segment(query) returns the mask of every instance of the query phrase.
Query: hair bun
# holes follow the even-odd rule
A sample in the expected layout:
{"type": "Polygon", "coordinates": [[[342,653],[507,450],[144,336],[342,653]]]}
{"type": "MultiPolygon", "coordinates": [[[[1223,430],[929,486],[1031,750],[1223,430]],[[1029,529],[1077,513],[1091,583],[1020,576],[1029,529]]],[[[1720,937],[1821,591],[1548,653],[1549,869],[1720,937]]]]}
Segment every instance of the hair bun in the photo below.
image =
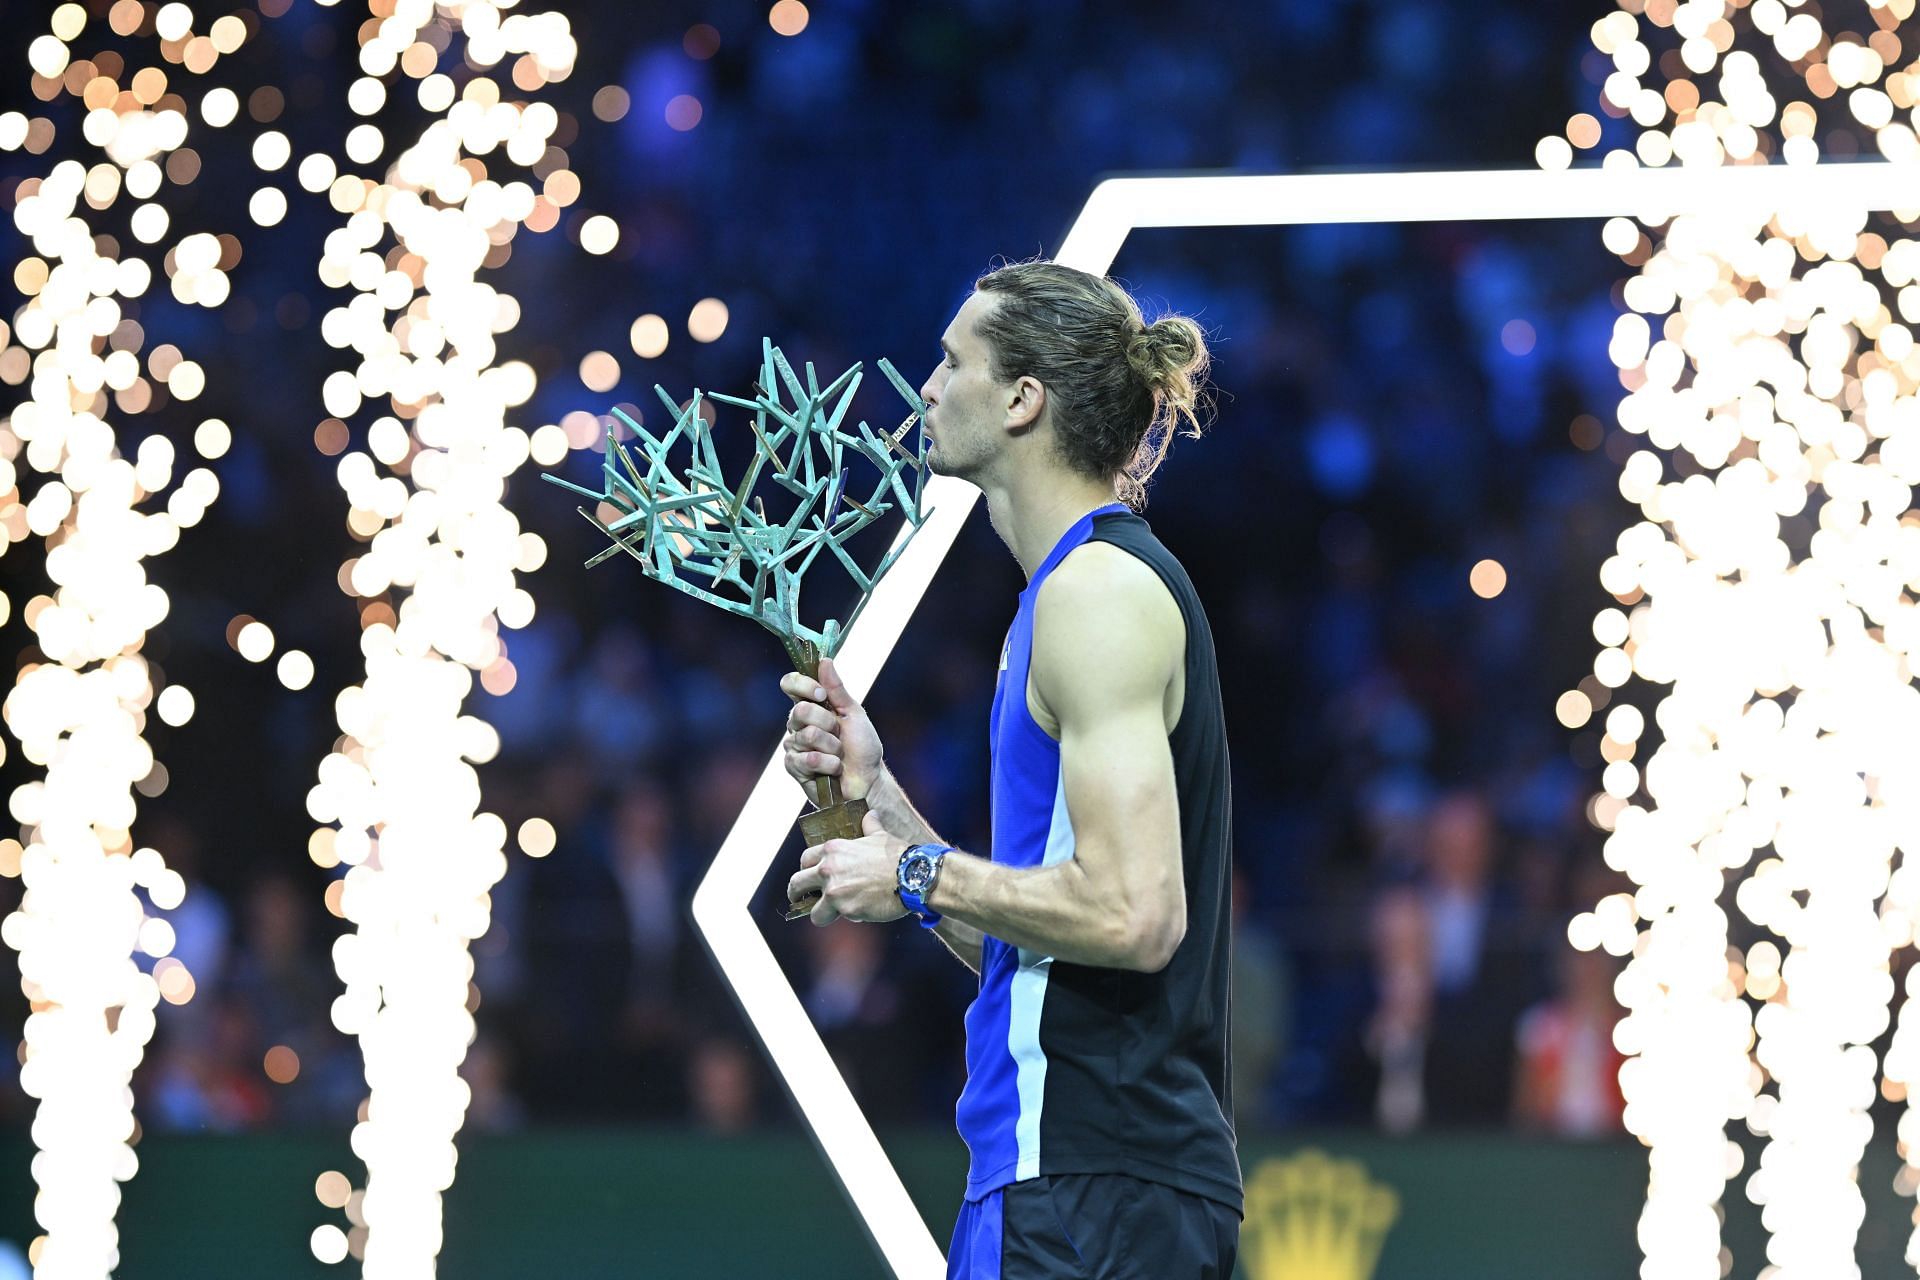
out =
{"type": "Polygon", "coordinates": [[[1143,326],[1129,336],[1126,351],[1128,363],[1141,383],[1156,394],[1174,393],[1181,400],[1190,396],[1196,375],[1203,371],[1207,358],[1204,334],[1193,321],[1183,316],[1169,315],[1143,326]]]}

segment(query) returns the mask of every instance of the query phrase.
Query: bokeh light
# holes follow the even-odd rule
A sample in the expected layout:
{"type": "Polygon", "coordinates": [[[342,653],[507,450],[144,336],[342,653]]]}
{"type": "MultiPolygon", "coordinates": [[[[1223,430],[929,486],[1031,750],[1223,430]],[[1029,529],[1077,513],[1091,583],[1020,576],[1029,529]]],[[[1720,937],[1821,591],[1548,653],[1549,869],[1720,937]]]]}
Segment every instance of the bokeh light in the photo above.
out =
{"type": "Polygon", "coordinates": [[[1586,694],[1578,690],[1572,690],[1560,695],[1555,707],[1555,715],[1560,724],[1569,729],[1577,729],[1585,725],[1590,719],[1593,712],[1592,702],[1586,694]]]}
{"type": "Polygon", "coordinates": [[[282,654],[276,665],[276,676],[287,689],[296,691],[308,687],[314,678],[315,670],[311,657],[301,650],[291,649],[282,654]]]}
{"type": "Polygon", "coordinates": [[[185,724],[191,719],[195,709],[195,701],[190,691],[184,685],[171,685],[161,691],[155,701],[155,710],[160,719],[168,725],[177,727],[185,724]]]}
{"type": "Polygon", "coordinates": [[[351,1181],[340,1171],[327,1171],[319,1175],[315,1182],[315,1195],[320,1204],[330,1208],[344,1209],[352,1190],[351,1181]]]}
{"type": "Polygon", "coordinates": [[[617,122],[625,117],[631,106],[630,96],[625,89],[617,85],[607,85],[596,91],[592,101],[592,110],[595,118],[605,123],[617,122]]]}
{"type": "Polygon", "coordinates": [[[284,1044],[271,1046],[263,1060],[264,1075],[275,1084],[284,1085],[292,1083],[299,1076],[300,1064],[298,1053],[284,1044]]]}
{"type": "Polygon", "coordinates": [[[796,36],[806,29],[810,16],[807,6],[799,0],[779,0],[769,9],[768,23],[777,34],[788,37],[796,36]]]}
{"type": "Polygon", "coordinates": [[[331,1265],[344,1261],[348,1255],[348,1241],[346,1233],[333,1224],[326,1224],[314,1229],[310,1237],[310,1248],[313,1255],[320,1262],[331,1265]]]}
{"type": "Polygon", "coordinates": [[[708,23],[698,23],[688,28],[683,37],[682,43],[684,52],[691,58],[698,61],[710,60],[721,46],[721,37],[719,31],[708,23]]]}
{"type": "Polygon", "coordinates": [[[691,95],[682,94],[671,97],[664,110],[664,119],[672,129],[683,132],[692,130],[700,123],[704,109],[699,99],[691,95]]]}
{"type": "Polygon", "coordinates": [[[215,128],[224,127],[237,118],[240,106],[238,96],[229,88],[219,87],[208,91],[203,97],[201,103],[201,113],[204,121],[215,128]]]}
{"type": "Polygon", "coordinates": [[[552,823],[543,818],[532,818],[522,823],[517,833],[517,841],[521,849],[530,857],[541,858],[552,853],[557,844],[557,835],[552,823]]]}
{"type": "Polygon", "coordinates": [[[688,333],[697,342],[708,343],[718,340],[725,332],[729,318],[729,312],[725,303],[716,297],[703,298],[691,309],[688,320],[688,333]]]}
{"type": "Polygon", "coordinates": [[[1497,560],[1483,559],[1473,566],[1469,575],[1469,585],[1474,594],[1483,599],[1494,599],[1505,590],[1508,577],[1506,569],[1497,560]]]}
{"type": "Polygon", "coordinates": [[[580,361],[579,374],[581,382],[590,390],[597,393],[610,392],[619,382],[620,371],[617,359],[606,351],[591,351],[580,361]]]}
{"type": "Polygon", "coordinates": [[[232,434],[227,424],[219,419],[210,419],[203,422],[194,430],[194,449],[204,458],[211,461],[225,456],[231,446],[232,434]]]}
{"type": "Polygon", "coordinates": [[[234,641],[235,647],[242,657],[253,663],[263,662],[272,654],[275,644],[275,636],[267,625],[257,620],[250,620],[240,628],[234,641]]]}
{"type": "Polygon", "coordinates": [[[590,254],[601,255],[608,253],[616,246],[619,236],[619,227],[613,218],[605,215],[594,215],[583,222],[580,231],[580,242],[583,249],[590,254]]]}
{"type": "Polygon", "coordinates": [[[669,346],[670,331],[665,319],[656,314],[648,313],[640,316],[631,325],[629,334],[631,349],[639,356],[650,359],[660,356],[669,346]]]}

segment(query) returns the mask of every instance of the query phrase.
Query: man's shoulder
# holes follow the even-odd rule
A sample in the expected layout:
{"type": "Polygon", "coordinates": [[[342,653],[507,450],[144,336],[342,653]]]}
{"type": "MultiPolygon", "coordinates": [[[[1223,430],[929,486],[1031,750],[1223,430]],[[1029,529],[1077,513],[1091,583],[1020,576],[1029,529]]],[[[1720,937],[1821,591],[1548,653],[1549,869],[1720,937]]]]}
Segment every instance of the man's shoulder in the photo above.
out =
{"type": "Polygon", "coordinates": [[[1091,540],[1068,553],[1043,582],[1036,601],[1035,632],[1036,671],[1050,669],[1054,679],[1120,674],[1115,667],[1135,669],[1144,677],[1161,679],[1179,659],[1185,642],[1184,623],[1176,600],[1153,567],[1120,546],[1091,540]]]}
{"type": "Polygon", "coordinates": [[[1154,605],[1161,599],[1172,605],[1172,596],[1156,569],[1135,553],[1111,541],[1087,540],[1066,554],[1042,584],[1038,599],[1049,604],[1063,604],[1076,611],[1088,610],[1098,614],[1154,605]]]}

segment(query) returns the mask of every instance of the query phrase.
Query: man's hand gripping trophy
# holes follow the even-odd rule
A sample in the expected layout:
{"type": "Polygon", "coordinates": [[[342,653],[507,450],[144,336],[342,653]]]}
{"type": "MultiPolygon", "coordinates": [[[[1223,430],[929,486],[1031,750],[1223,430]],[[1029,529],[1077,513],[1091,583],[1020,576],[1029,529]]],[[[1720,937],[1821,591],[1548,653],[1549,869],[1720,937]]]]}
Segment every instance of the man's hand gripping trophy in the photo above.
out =
{"type": "MultiPolygon", "coordinates": [[[[818,680],[794,671],[781,679],[781,689],[795,702],[788,715],[783,743],[784,766],[817,807],[826,804],[827,779],[837,779],[841,795],[847,800],[865,800],[884,770],[882,743],[866,711],[847,690],[830,658],[820,659],[818,680]]],[[[791,903],[786,916],[790,920],[811,914],[818,899],[818,893],[791,903]]],[[[814,868],[823,855],[821,845],[805,851],[800,864],[803,870],[814,868]]],[[[879,819],[869,810],[865,823],[870,835],[879,819]]]]}

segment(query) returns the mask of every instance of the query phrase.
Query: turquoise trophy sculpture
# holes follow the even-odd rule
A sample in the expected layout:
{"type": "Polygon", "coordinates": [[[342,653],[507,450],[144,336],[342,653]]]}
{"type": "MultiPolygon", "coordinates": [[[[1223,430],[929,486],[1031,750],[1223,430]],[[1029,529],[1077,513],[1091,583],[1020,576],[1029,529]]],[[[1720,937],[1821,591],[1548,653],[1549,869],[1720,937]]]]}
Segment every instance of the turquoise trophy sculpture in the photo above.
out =
{"type": "MultiPolygon", "coordinates": [[[[925,403],[887,360],[876,363],[911,409],[905,421],[891,433],[874,431],[863,420],[851,431],[842,426],[863,374],[858,363],[822,388],[809,362],[802,380],[778,348],[764,340],[762,365],[752,400],[712,393],[703,398],[751,411],[754,452],[737,485],[726,480],[699,389],[683,408],[656,386],[673,422],[659,437],[617,408],[612,412],[633,432],[638,452],[609,433],[599,492],[546,473],[544,478],[596,503],[580,513],[612,542],[585,562],[589,568],[624,553],[638,562],[647,576],[720,608],[752,619],[780,638],[796,670],[817,678],[820,657],[832,657],[881,579],[928,517],[921,498],[927,470],[924,437],[911,449],[902,441],[920,422],[925,403]],[[816,630],[802,621],[799,609],[802,579],[823,553],[840,562],[860,592],[845,621],[829,618],[816,630]],[[909,531],[869,574],[848,552],[847,542],[891,511],[896,499],[909,531]],[[766,479],[793,498],[790,512],[770,516],[754,487],[766,479]],[[850,453],[864,460],[877,476],[863,502],[851,491],[850,453]]],[[[810,847],[831,838],[859,838],[867,803],[841,797],[837,778],[827,776],[815,800],[821,805],[799,823],[810,847]]]]}

